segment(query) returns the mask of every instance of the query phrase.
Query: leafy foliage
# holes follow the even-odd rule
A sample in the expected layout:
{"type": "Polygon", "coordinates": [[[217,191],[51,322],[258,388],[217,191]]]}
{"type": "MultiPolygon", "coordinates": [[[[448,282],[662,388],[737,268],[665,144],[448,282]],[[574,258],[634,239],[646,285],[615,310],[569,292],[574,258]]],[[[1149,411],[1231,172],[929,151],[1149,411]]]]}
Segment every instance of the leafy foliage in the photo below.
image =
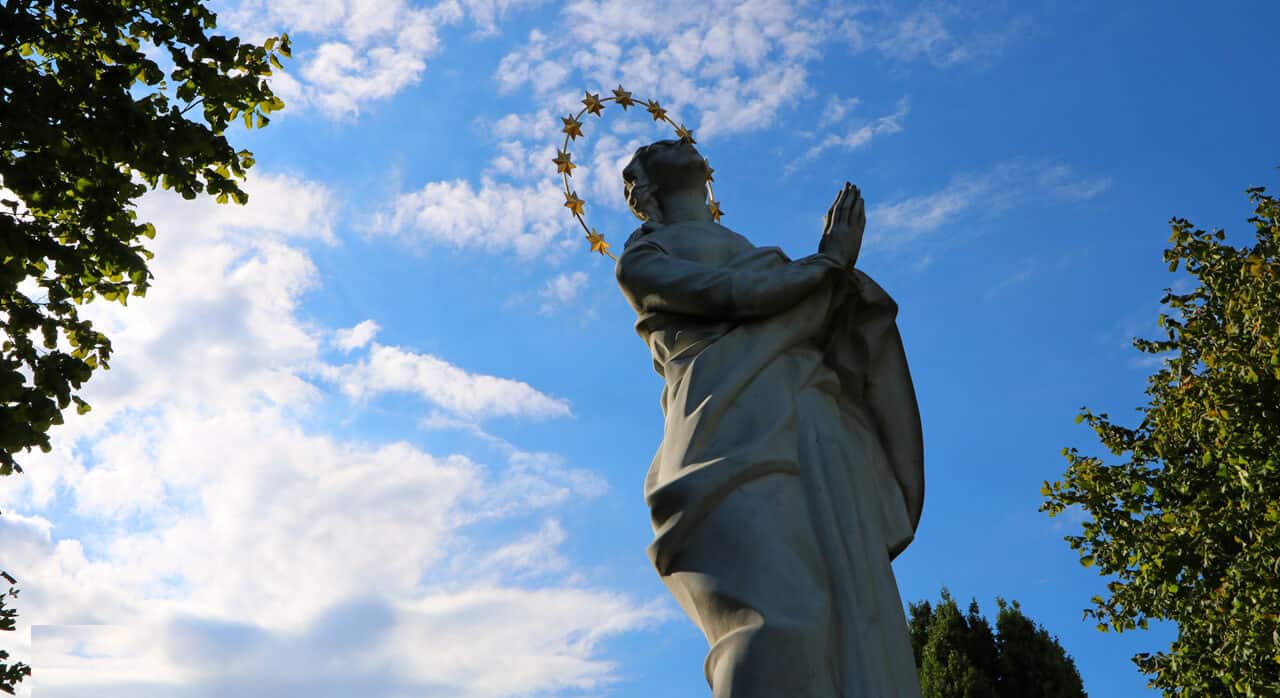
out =
{"type": "MultiPolygon", "coordinates": [[[[8,651],[0,650],[0,691],[11,695],[15,693],[15,686],[31,673],[30,667],[21,662],[17,662],[10,665],[5,662],[9,657],[8,651]]],[[[16,598],[19,592],[14,586],[15,580],[5,572],[0,572],[0,576],[9,584],[8,590],[4,593],[0,593],[0,631],[14,631],[16,626],[16,611],[7,607],[7,603],[10,598],[16,598]]]]}
{"type": "Polygon", "coordinates": [[[234,150],[224,133],[238,117],[248,127],[266,127],[270,113],[284,106],[265,81],[290,50],[289,37],[269,38],[260,46],[208,32],[216,26],[216,16],[198,0],[10,0],[0,7],[0,325],[0,476],[22,471],[13,454],[35,447],[49,450],[48,431],[73,402],[80,413],[90,408],[76,393],[96,368],[106,368],[111,352],[110,340],[78,315],[77,305],[99,298],[122,303],[147,291],[149,254],[140,241],[155,234],[153,226],[137,220],[133,202],[150,187],[170,188],[189,200],[204,192],[222,202],[248,200],[236,182],[254,162],[251,152],[234,150]]]}
{"type": "MultiPolygon", "coordinates": [[[[163,187],[191,199],[205,192],[220,203],[248,201],[237,182],[254,163],[252,152],[234,149],[224,134],[234,122],[261,129],[284,103],[272,93],[266,80],[291,52],[288,36],[268,38],[261,46],[213,33],[217,18],[201,0],[8,0],[0,6],[0,450],[0,476],[23,471],[14,455],[32,448],[50,449],[48,433],[73,403],[80,414],[90,407],[77,393],[95,370],[108,368],[111,341],[78,314],[78,306],[99,297],[125,304],[129,296],[144,296],[149,284],[149,252],[140,241],[155,236],[154,226],[136,219],[135,201],[150,188],[163,187]]],[[[31,670],[25,664],[0,664],[0,689],[9,693],[31,670]]],[[[18,592],[12,589],[0,599],[0,629],[13,630],[15,613],[4,604],[18,592]]]]}
{"type": "Polygon", "coordinates": [[[1069,464],[1062,481],[1044,485],[1042,510],[1054,515],[1077,506],[1089,515],[1081,534],[1065,538],[1086,564],[1111,577],[1108,596],[1095,596],[1085,614],[1098,620],[1099,631],[1145,628],[1150,618],[1173,620],[1179,635],[1167,651],[1135,655],[1136,666],[1167,696],[1280,696],[1280,202],[1256,187],[1247,191],[1254,206],[1255,243],[1239,249],[1225,243],[1223,231],[1204,232],[1182,218],[1172,219],[1171,246],[1163,255],[1171,272],[1183,267],[1196,284],[1188,293],[1165,292],[1161,302],[1173,312],[1159,316],[1165,339],[1133,341],[1139,351],[1165,356],[1163,366],[1148,378],[1148,403],[1136,428],[1126,428],[1084,408],[1078,420],[1088,422],[1108,451],[1126,461],[1112,466],[1072,449],[1063,450],[1069,464]]]}
{"type": "Polygon", "coordinates": [[[1074,663],[1056,639],[1025,616],[1016,601],[1010,605],[1000,598],[995,633],[974,600],[963,615],[948,591],[944,589],[937,607],[926,601],[910,605],[909,631],[924,698],[1084,698],[1083,685],[1074,663]]]}

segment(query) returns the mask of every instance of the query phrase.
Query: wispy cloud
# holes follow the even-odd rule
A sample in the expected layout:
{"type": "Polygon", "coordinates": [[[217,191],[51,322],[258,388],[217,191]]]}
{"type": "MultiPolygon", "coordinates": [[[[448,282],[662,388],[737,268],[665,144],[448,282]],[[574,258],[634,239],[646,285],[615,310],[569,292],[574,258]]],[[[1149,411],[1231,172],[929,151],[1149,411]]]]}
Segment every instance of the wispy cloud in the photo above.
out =
{"type": "Polygon", "coordinates": [[[829,96],[826,104],[820,112],[817,127],[823,128],[842,123],[862,101],[857,97],[842,97],[834,94],[829,96]]]}
{"type": "Polygon", "coordinates": [[[1017,286],[1024,284],[1031,279],[1035,271],[1035,267],[1033,263],[1027,262],[1014,272],[1008,275],[992,286],[984,292],[984,300],[989,302],[998,296],[1017,286]]]}
{"type": "Polygon", "coordinates": [[[906,246],[935,231],[958,222],[964,216],[977,217],[1041,201],[1075,202],[1095,198],[1111,185],[1107,177],[1078,175],[1069,165],[1016,159],[999,163],[985,171],[965,173],[953,177],[949,183],[939,191],[874,206],[868,213],[867,245],[889,248],[906,246]]]}
{"type": "Polygon", "coordinates": [[[853,28],[848,30],[855,48],[873,48],[892,61],[903,64],[924,60],[939,68],[949,68],[962,65],[987,65],[1001,56],[1009,45],[1027,32],[1030,27],[1025,19],[994,16],[972,4],[924,3],[903,14],[892,12],[873,13],[867,12],[859,13],[849,21],[853,28]],[[879,37],[868,42],[867,37],[879,37]]]}
{"type": "Polygon", "coordinates": [[[579,298],[587,284],[589,277],[584,271],[559,274],[548,280],[538,294],[542,301],[539,308],[541,313],[548,314],[571,303],[579,298]]]}
{"type": "MultiPolygon", "coordinates": [[[[806,164],[813,161],[825,152],[834,149],[850,151],[866,146],[874,139],[881,136],[900,133],[904,128],[902,124],[910,110],[909,99],[901,98],[893,112],[841,133],[829,133],[784,168],[784,176],[789,176],[806,164]]],[[[833,111],[841,111],[841,106],[833,107],[833,111]]]]}

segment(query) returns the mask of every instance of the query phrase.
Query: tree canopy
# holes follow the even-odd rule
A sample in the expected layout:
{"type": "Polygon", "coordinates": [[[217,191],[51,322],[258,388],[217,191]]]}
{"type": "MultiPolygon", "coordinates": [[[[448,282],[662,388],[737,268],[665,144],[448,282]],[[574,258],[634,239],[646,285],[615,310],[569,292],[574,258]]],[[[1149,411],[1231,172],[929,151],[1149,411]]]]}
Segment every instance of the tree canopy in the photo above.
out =
{"type": "Polygon", "coordinates": [[[971,602],[966,613],[962,613],[948,591],[943,589],[937,606],[925,601],[909,605],[909,629],[913,652],[920,677],[923,698],[1084,698],[1083,684],[1073,661],[1056,639],[1024,615],[1019,604],[997,599],[999,610],[994,631],[987,619],[982,616],[976,600],[971,602]]]}
{"type": "MultiPolygon", "coordinates": [[[[145,191],[161,186],[189,199],[205,193],[221,203],[248,201],[238,183],[254,163],[252,152],[235,149],[225,134],[241,120],[246,128],[267,126],[270,113],[284,107],[266,80],[291,52],[288,36],[267,38],[261,46],[215,33],[216,16],[202,0],[9,0],[0,5],[0,449],[0,476],[22,471],[18,454],[34,448],[50,450],[49,431],[73,404],[83,414],[90,406],[77,394],[95,370],[107,368],[112,349],[109,339],[79,314],[78,307],[97,298],[124,303],[148,290],[150,253],[142,243],[156,234],[152,224],[138,220],[134,204],[145,191]]],[[[8,691],[30,671],[24,664],[0,664],[0,690],[8,691]]],[[[17,592],[11,587],[0,599],[0,630],[13,630],[15,612],[4,603],[17,592]]]]}
{"type": "Polygon", "coordinates": [[[1147,401],[1138,424],[1130,429],[1084,407],[1078,419],[1088,423],[1106,449],[1123,462],[1109,463],[1071,448],[1063,450],[1069,464],[1061,482],[1045,483],[1042,509],[1053,516],[1075,506],[1088,515],[1080,534],[1065,538],[1084,564],[1111,578],[1106,596],[1095,596],[1085,614],[1096,619],[1099,631],[1146,628],[1151,618],[1176,622],[1178,637],[1165,651],[1137,654],[1135,664],[1168,696],[1280,696],[1280,202],[1260,188],[1246,190],[1254,209],[1254,243],[1239,248],[1226,243],[1223,230],[1203,231],[1182,218],[1172,218],[1171,246],[1163,254],[1171,272],[1183,269],[1191,282],[1188,292],[1164,291],[1159,319],[1165,338],[1133,340],[1137,350],[1164,358],[1161,367],[1148,378],[1147,401]]]}
{"type": "Polygon", "coordinates": [[[153,225],[137,219],[134,202],[150,187],[170,188],[189,200],[204,192],[222,202],[248,200],[237,182],[255,162],[250,151],[234,149],[225,133],[238,118],[248,127],[264,127],[283,102],[273,94],[266,79],[290,51],[288,36],[267,39],[262,46],[215,34],[216,15],[198,0],[13,0],[0,7],[0,325],[0,476],[21,469],[15,454],[34,447],[50,449],[48,432],[73,402],[81,413],[89,407],[76,393],[95,369],[108,367],[111,341],[79,315],[77,305],[99,298],[122,303],[147,291],[149,254],[141,241],[156,234],[153,225]]]}

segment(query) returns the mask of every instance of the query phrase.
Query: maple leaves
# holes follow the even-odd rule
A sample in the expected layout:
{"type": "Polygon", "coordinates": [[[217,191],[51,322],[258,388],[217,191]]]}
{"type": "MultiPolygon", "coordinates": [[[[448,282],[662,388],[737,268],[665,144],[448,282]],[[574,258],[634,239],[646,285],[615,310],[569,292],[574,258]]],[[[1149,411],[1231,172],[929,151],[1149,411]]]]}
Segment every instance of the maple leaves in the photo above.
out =
{"type": "MultiPolygon", "coordinates": [[[[562,147],[557,149],[556,156],[552,161],[563,179],[565,200],[564,206],[569,209],[584,230],[591,251],[616,259],[609,250],[610,246],[596,228],[588,228],[584,219],[585,203],[570,186],[570,179],[577,164],[572,161],[569,144],[583,135],[581,118],[587,113],[601,118],[607,102],[616,103],[625,110],[640,103],[656,122],[670,123],[680,141],[691,145],[696,143],[692,131],[683,124],[673,121],[657,100],[638,100],[620,85],[612,91],[612,96],[601,97],[599,93],[585,92],[581,101],[583,108],[575,114],[560,117],[565,138],[562,147]]],[[[709,200],[708,209],[714,221],[719,222],[723,212],[712,191],[713,171],[704,159],[707,173],[706,186],[709,200]]]]}

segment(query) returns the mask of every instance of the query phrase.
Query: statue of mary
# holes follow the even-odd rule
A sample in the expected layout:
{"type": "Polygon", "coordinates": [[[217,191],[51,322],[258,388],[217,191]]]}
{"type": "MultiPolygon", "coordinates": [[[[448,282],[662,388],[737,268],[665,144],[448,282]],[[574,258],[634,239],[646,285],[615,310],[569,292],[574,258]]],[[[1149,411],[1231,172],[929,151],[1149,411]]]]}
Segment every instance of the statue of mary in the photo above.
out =
{"type": "Polygon", "coordinates": [[[648,552],[663,582],[710,643],[704,669],[715,698],[919,698],[920,691],[902,605],[890,561],[912,541],[923,503],[923,455],[919,413],[897,325],[895,301],[865,274],[854,268],[866,220],[859,191],[847,183],[828,212],[818,254],[792,261],[779,248],[761,247],[714,221],[705,199],[706,162],[688,141],[660,141],[639,149],[623,172],[628,204],[644,223],[627,241],[615,268],[621,290],[638,315],[636,329],[650,349],[655,369],[663,378],[664,436],[644,483],[656,537],[648,552]]]}

